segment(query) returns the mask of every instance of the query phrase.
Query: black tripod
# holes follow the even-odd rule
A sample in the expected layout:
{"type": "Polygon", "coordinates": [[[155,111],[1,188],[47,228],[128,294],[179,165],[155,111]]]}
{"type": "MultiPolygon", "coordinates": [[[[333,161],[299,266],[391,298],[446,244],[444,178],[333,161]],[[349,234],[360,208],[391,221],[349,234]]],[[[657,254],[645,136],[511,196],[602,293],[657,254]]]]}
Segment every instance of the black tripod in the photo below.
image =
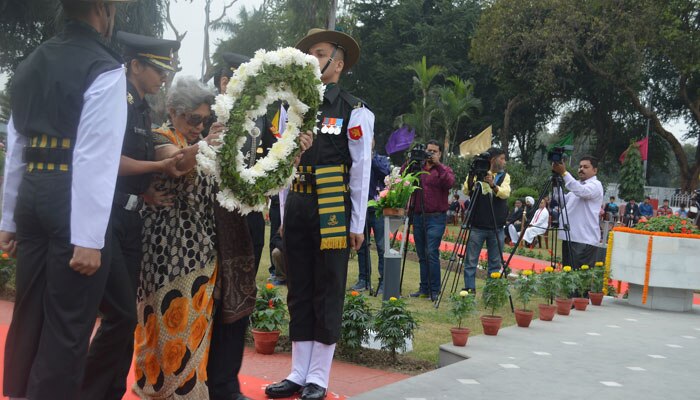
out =
{"type": "MultiPolygon", "coordinates": [[[[477,175],[477,180],[471,194],[469,207],[463,217],[459,232],[455,241],[455,245],[451,255],[444,275],[442,280],[440,293],[435,303],[435,308],[438,308],[440,304],[450,281],[450,275],[454,273],[450,287],[450,293],[454,293],[459,286],[459,280],[462,276],[464,265],[464,260],[467,256],[467,247],[471,233],[471,229],[474,216],[474,210],[478,202],[484,200],[480,197],[484,194],[482,190],[482,183],[483,177],[477,175]]],[[[493,204],[493,192],[490,192],[488,202],[494,227],[493,227],[496,238],[497,245],[502,267],[501,270],[501,278],[506,279],[508,270],[502,258],[503,251],[501,243],[498,239],[498,229],[502,229],[497,226],[493,204]]],[[[511,308],[513,311],[513,305],[512,296],[509,294],[511,308]]]]}
{"type": "MultiPolygon", "coordinates": [[[[557,247],[558,233],[561,229],[566,237],[564,242],[567,247],[569,257],[571,257],[572,264],[575,264],[573,259],[575,255],[572,251],[570,237],[570,229],[568,213],[566,206],[566,200],[563,191],[563,178],[554,172],[551,177],[543,186],[536,204],[539,206],[540,202],[548,195],[560,205],[561,222],[557,221],[557,228],[546,228],[547,231],[554,231],[555,234],[550,235],[550,249],[552,249],[552,254],[550,260],[550,265],[554,268],[556,264],[558,248],[557,247]],[[558,226],[560,222],[562,226],[558,226]]],[[[509,256],[504,265],[508,267],[522,240],[524,235],[520,235],[514,244],[509,256]]],[[[527,218],[525,225],[522,229],[522,233],[531,225],[534,214],[527,218]]]]}
{"type": "MultiPolygon", "coordinates": [[[[420,196],[421,215],[424,216],[424,210],[425,198],[421,180],[419,179],[419,186],[417,190],[412,193],[407,205],[407,229],[405,229],[405,235],[402,239],[408,243],[408,237],[414,225],[415,211],[417,196],[420,196]]],[[[428,296],[433,297],[431,286],[430,267],[428,259],[428,252],[427,227],[424,218],[422,227],[424,240],[423,253],[425,255],[428,266],[427,282],[428,290],[428,296]]],[[[408,251],[405,248],[402,255],[402,262],[399,287],[399,292],[402,292],[402,288],[404,276],[407,255],[408,251]]],[[[418,162],[412,161],[407,167],[409,173],[415,173],[423,170],[423,166],[425,165],[425,161],[418,162]]],[[[394,234],[391,244],[385,246],[385,251],[389,251],[393,246],[396,241],[398,230],[394,234]]]]}

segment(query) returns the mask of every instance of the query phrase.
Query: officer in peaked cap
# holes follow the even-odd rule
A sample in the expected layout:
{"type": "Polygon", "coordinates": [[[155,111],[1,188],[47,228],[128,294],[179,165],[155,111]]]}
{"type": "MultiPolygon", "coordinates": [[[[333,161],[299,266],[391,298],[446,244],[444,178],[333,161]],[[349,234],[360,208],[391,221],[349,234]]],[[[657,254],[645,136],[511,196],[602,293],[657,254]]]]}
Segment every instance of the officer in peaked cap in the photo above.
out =
{"type": "Polygon", "coordinates": [[[137,320],[136,297],[142,257],[142,218],[139,212],[146,199],[158,206],[167,205],[169,199],[162,194],[149,189],[153,173],[161,173],[176,177],[181,175],[176,165],[181,156],[154,162],[154,147],[151,131],[150,107],[144,96],[158,93],[169,73],[175,71],[172,62],[172,53],[179,49],[180,42],[119,31],[115,36],[122,45],[127,68],[127,84],[126,99],[128,115],[110,221],[112,229],[112,253],[109,276],[100,308],[102,316],[101,324],[90,346],[81,399],[121,399],[126,391],[126,380],[132,361],[135,325],[137,320]]]}
{"type": "Polygon", "coordinates": [[[61,0],[67,20],[63,31],[36,48],[16,69],[10,90],[13,99],[9,124],[3,210],[0,225],[0,248],[17,256],[16,273],[16,303],[6,342],[3,390],[5,396],[38,400],[79,400],[89,342],[110,270],[110,216],[127,117],[126,78],[121,57],[110,50],[102,41],[111,36],[116,10],[115,1],[95,1],[61,0]]]}
{"type": "Polygon", "coordinates": [[[301,394],[302,399],[325,399],[335,346],[339,338],[350,248],[358,250],[363,242],[371,163],[371,146],[373,135],[374,116],[361,100],[342,89],[338,84],[341,74],[348,71],[359,59],[360,49],[353,38],[341,32],[322,29],[313,29],[295,45],[299,50],[317,57],[321,71],[321,80],[326,86],[320,113],[318,133],[311,147],[302,154],[296,178],[285,203],[283,229],[283,237],[287,263],[288,304],[290,315],[289,335],[292,342],[292,371],[285,380],[267,386],[266,395],[271,398],[281,398],[301,394]]]}

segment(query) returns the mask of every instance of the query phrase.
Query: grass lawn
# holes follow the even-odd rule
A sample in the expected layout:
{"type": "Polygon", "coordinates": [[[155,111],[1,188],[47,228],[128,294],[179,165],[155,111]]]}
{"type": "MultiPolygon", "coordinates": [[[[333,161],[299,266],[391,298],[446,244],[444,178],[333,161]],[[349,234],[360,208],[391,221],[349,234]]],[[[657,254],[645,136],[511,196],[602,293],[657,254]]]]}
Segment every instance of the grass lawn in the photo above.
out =
{"type": "MultiPolygon", "coordinates": [[[[435,309],[433,303],[427,299],[413,298],[408,297],[408,294],[417,291],[419,284],[419,267],[417,262],[407,260],[405,270],[402,292],[407,302],[410,311],[419,320],[419,326],[415,334],[412,352],[407,355],[436,364],[438,359],[439,345],[451,342],[451,335],[448,328],[456,325],[450,320],[448,296],[443,299],[439,309],[435,309]]],[[[269,250],[266,246],[263,253],[257,279],[258,284],[265,284],[269,276],[268,269],[270,265],[269,256],[269,250]]],[[[355,284],[358,276],[358,267],[357,256],[349,260],[347,288],[355,284]]],[[[470,336],[482,334],[482,329],[478,314],[468,320],[465,325],[472,330],[470,336]]],[[[514,316],[508,305],[496,313],[503,316],[503,327],[515,324],[514,316]]],[[[372,262],[372,273],[373,287],[377,282],[377,254],[373,247],[371,252],[372,262]]],[[[368,297],[372,309],[377,310],[381,303],[381,296],[376,297],[368,297]]],[[[537,318],[537,303],[542,302],[536,299],[528,307],[535,310],[535,318],[537,318]]],[[[485,282],[481,279],[477,279],[477,293],[481,293],[481,288],[485,282]]],[[[281,287],[281,293],[286,296],[286,286],[281,287]]],[[[489,314],[480,306],[479,310],[480,314],[489,314]]],[[[459,282],[463,282],[462,276],[459,282]]]]}

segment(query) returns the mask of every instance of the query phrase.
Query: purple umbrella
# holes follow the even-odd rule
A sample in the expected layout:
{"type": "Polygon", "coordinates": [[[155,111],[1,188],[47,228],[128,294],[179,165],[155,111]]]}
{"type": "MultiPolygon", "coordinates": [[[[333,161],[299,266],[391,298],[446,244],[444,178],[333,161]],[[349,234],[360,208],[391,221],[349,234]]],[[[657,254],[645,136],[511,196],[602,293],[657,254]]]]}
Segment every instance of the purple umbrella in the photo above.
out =
{"type": "Polygon", "coordinates": [[[390,155],[394,153],[406,150],[409,148],[415,137],[415,130],[413,129],[409,130],[408,125],[404,125],[392,133],[389,138],[385,146],[386,153],[390,155]]]}

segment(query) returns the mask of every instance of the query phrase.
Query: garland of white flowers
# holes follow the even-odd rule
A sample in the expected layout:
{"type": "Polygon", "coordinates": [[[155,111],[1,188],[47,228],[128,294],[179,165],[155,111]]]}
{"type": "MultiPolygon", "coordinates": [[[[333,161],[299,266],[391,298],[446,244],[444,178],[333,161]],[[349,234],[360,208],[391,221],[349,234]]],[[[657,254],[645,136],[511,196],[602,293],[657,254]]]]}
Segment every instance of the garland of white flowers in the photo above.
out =
{"type": "MultiPolygon", "coordinates": [[[[300,151],[298,134],[307,130],[316,131],[317,113],[322,101],[325,88],[320,79],[321,75],[317,59],[294,48],[284,48],[270,52],[258,50],[253,59],[238,68],[229,82],[225,94],[218,95],[213,110],[216,114],[219,122],[226,124],[228,129],[222,136],[222,144],[211,146],[200,140],[197,160],[200,170],[214,177],[219,186],[217,200],[225,208],[231,211],[238,209],[243,216],[253,211],[263,211],[268,196],[276,194],[291,183],[295,175],[294,160],[300,151]],[[267,155],[248,168],[242,148],[245,144],[247,133],[256,137],[261,134],[254,120],[266,114],[268,105],[281,100],[288,104],[286,128],[280,139],[273,144],[267,155]]],[[[256,157],[254,148],[249,157],[256,157]]]]}

